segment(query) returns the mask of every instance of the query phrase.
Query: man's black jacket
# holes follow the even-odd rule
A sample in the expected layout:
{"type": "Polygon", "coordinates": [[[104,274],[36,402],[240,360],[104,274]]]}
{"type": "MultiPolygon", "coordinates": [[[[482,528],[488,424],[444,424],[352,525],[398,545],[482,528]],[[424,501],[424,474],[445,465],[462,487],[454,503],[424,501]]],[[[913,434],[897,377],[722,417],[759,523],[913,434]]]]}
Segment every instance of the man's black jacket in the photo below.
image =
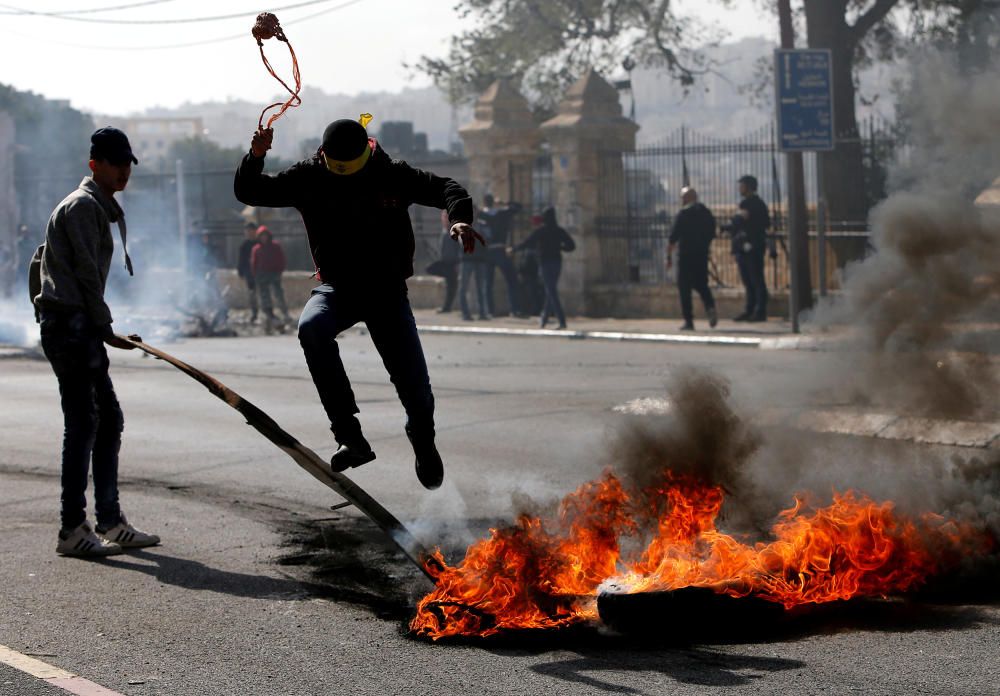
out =
{"type": "Polygon", "coordinates": [[[263,174],[264,160],[249,153],[244,157],[235,175],[234,190],[237,199],[247,205],[271,207],[295,207],[302,214],[312,255],[322,281],[338,287],[382,287],[405,280],[413,274],[414,237],[407,208],[413,203],[447,210],[450,223],[473,223],[473,203],[466,190],[454,180],[416,169],[402,161],[392,159],[372,140],[373,153],[364,169],[352,176],[337,175],[328,170],[320,153],[273,176],[263,174]]]}
{"type": "Polygon", "coordinates": [[[698,201],[684,207],[677,213],[669,238],[670,243],[679,244],[679,263],[703,263],[709,254],[711,242],[716,236],[716,222],[715,218],[708,208],[698,201]]]}

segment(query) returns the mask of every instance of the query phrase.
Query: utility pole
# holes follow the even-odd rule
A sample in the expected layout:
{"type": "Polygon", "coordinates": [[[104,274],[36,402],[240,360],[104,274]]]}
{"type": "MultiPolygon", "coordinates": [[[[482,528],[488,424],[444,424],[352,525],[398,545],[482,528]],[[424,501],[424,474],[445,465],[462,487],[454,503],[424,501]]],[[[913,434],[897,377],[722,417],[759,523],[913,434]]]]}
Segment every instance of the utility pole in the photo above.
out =
{"type": "Polygon", "coordinates": [[[188,249],[187,240],[187,217],[186,194],[184,165],[182,159],[177,159],[175,163],[177,206],[179,253],[180,287],[180,300],[185,305],[187,301],[187,278],[188,264],[187,253],[188,249]]]}
{"type": "MultiPolygon", "coordinates": [[[[803,157],[801,152],[786,152],[786,169],[787,183],[786,188],[789,197],[788,208],[789,263],[791,279],[789,297],[790,318],[793,332],[799,333],[799,312],[812,306],[808,241],[808,220],[806,207],[803,157]]],[[[777,0],[780,27],[781,49],[794,49],[794,31],[790,0],[777,0]]]]}

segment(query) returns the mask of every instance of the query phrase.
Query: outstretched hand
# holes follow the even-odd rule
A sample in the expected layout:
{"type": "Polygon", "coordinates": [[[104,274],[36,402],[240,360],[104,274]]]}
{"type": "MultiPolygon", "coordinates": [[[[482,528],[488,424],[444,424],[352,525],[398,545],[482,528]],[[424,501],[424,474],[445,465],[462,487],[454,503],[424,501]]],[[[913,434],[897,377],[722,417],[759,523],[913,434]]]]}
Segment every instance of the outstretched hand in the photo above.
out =
{"type": "Polygon", "coordinates": [[[268,150],[271,149],[273,140],[273,128],[259,128],[252,137],[251,144],[251,150],[253,155],[258,158],[263,158],[268,150]]]}
{"type": "Polygon", "coordinates": [[[455,223],[451,228],[450,234],[453,240],[460,241],[463,247],[464,253],[470,254],[475,251],[477,241],[485,247],[486,241],[472,226],[466,223],[455,223]]]}

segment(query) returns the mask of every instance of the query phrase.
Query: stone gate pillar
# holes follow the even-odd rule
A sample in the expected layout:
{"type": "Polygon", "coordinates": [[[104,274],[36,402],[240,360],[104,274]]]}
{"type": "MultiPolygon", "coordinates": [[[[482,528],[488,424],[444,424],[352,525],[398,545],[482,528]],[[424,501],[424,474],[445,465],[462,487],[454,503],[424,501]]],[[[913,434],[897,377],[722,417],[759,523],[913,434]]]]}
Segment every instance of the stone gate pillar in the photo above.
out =
{"type": "Polygon", "coordinates": [[[511,166],[529,167],[539,152],[541,136],[526,100],[509,82],[500,80],[492,84],[478,99],[475,108],[473,121],[459,130],[469,162],[470,179],[469,187],[477,206],[481,203],[483,193],[491,192],[498,200],[511,201],[515,194],[510,190],[511,166]]]}
{"type": "Polygon", "coordinates": [[[590,70],[568,89],[555,116],[541,125],[542,134],[549,143],[553,161],[553,200],[560,223],[577,242],[577,251],[564,257],[563,275],[560,285],[562,299],[568,313],[588,315],[587,290],[602,277],[601,251],[597,233],[597,217],[624,207],[625,177],[620,154],[634,149],[638,125],[623,116],[617,91],[594,70],[590,70]]]}

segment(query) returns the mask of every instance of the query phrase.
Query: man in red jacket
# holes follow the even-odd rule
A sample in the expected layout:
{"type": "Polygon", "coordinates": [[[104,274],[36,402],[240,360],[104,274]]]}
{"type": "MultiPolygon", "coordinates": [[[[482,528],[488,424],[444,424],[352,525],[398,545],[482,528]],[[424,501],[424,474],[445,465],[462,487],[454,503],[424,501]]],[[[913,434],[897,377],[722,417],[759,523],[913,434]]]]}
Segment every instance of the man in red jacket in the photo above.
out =
{"type": "Polygon", "coordinates": [[[290,319],[281,283],[281,276],[286,268],[286,258],[280,243],[274,240],[270,230],[262,224],[257,230],[257,243],[251,251],[251,269],[260,299],[260,304],[269,326],[274,319],[272,293],[286,321],[290,319]]]}

